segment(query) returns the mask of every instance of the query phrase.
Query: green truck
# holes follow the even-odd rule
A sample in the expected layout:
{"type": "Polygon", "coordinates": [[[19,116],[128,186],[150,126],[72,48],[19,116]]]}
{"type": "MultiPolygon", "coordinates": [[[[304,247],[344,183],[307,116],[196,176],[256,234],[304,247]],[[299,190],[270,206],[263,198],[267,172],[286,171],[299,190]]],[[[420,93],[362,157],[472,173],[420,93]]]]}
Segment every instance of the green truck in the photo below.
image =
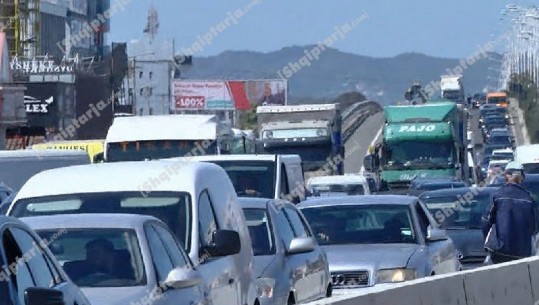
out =
{"type": "Polygon", "coordinates": [[[376,174],[380,181],[381,190],[392,190],[407,189],[411,180],[417,177],[452,177],[460,180],[467,181],[467,165],[466,144],[467,112],[460,106],[448,100],[430,100],[425,103],[414,105],[385,106],[384,111],[386,121],[383,131],[383,141],[377,145],[373,153],[365,157],[364,164],[366,170],[376,174]]]}

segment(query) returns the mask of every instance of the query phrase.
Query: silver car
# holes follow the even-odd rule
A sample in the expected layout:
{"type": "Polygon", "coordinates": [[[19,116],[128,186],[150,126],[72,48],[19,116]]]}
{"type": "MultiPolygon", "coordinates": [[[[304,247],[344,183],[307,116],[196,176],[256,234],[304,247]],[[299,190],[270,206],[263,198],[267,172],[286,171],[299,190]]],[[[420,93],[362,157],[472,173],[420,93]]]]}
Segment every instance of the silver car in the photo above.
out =
{"type": "Polygon", "coordinates": [[[315,233],[321,246],[328,255],[334,288],[353,288],[373,286],[377,284],[401,282],[432,275],[457,271],[461,268],[453,242],[447,236],[444,230],[438,228],[433,218],[417,197],[392,195],[377,195],[375,196],[353,196],[318,199],[303,202],[299,206],[315,233]]]}
{"type": "Polygon", "coordinates": [[[92,304],[124,305],[129,304],[165,305],[170,304],[209,304],[208,293],[204,291],[201,278],[188,256],[164,223],[153,216],[121,214],[67,214],[63,215],[43,216],[21,218],[43,238],[50,240],[60,230],[65,230],[64,234],[56,237],[49,247],[72,280],[80,286],[92,304]]]}
{"type": "Polygon", "coordinates": [[[332,290],[327,257],[315,239],[309,226],[301,212],[292,204],[286,201],[256,198],[238,198],[243,209],[251,237],[254,253],[254,274],[257,279],[257,283],[261,305],[272,304],[280,305],[287,304],[299,304],[322,298],[331,296],[332,290]]]}
{"type": "MultiPolygon", "coordinates": [[[[0,272],[0,304],[23,304],[28,305],[51,304],[67,304],[90,305],[89,301],[80,289],[71,281],[47,247],[50,241],[43,240],[25,224],[16,218],[0,216],[0,233],[2,237],[2,242],[0,246],[0,264],[5,267],[0,272]]],[[[60,230],[55,235],[59,235],[64,231],[60,230]]]]}

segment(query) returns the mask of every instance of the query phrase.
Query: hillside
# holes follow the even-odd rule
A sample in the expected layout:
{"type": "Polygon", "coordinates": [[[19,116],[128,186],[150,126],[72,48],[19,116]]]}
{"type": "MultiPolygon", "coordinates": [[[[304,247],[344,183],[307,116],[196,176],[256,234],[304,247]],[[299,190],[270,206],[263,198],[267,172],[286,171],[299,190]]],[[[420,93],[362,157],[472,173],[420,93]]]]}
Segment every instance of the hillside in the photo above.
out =
{"type": "MultiPolygon", "coordinates": [[[[402,100],[405,91],[413,81],[419,81],[424,87],[432,81],[438,81],[441,74],[447,74],[447,69],[453,69],[459,65],[460,59],[437,58],[415,53],[406,53],[390,58],[375,58],[347,53],[334,49],[328,49],[322,53],[318,61],[311,61],[311,65],[303,68],[289,78],[289,98],[291,103],[300,103],[330,100],[345,92],[354,91],[359,91],[369,98],[384,103],[393,103],[398,100],[402,100]]],[[[304,50],[311,50],[314,46],[294,46],[268,53],[262,53],[247,51],[226,51],[216,56],[206,57],[195,57],[191,68],[184,73],[183,77],[191,79],[238,79],[281,78],[277,72],[290,63],[298,62],[301,57],[305,55],[304,50]]],[[[499,69],[500,55],[496,54],[490,54],[495,60],[481,57],[481,59],[464,71],[463,77],[466,93],[471,94],[482,91],[489,84],[494,85],[493,79],[496,79],[495,70],[499,69]]]]}

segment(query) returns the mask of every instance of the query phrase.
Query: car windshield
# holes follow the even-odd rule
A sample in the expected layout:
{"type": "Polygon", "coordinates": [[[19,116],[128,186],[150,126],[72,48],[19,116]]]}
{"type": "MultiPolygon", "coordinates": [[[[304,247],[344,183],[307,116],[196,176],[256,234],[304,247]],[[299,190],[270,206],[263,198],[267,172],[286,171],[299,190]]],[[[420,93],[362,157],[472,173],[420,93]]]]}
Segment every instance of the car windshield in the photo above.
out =
{"type": "Polygon", "coordinates": [[[375,244],[398,243],[416,243],[416,233],[414,229],[410,209],[405,205],[398,205],[384,204],[382,205],[346,205],[313,207],[303,208],[301,211],[307,219],[320,244],[325,245],[348,244],[375,244]]]}
{"type": "Polygon", "coordinates": [[[313,190],[319,193],[344,193],[348,195],[364,195],[365,191],[362,184],[353,184],[314,184],[310,186],[313,190]]]}
{"type": "Polygon", "coordinates": [[[509,145],[512,143],[509,137],[505,136],[492,136],[489,140],[488,142],[491,144],[500,145],[509,145]]]}
{"type": "Polygon", "coordinates": [[[422,168],[447,168],[451,167],[453,158],[453,142],[434,142],[412,141],[406,141],[404,142],[392,143],[387,145],[386,154],[382,160],[384,165],[388,167],[401,167],[401,166],[413,168],[419,167],[422,168]]]}
{"type": "Polygon", "coordinates": [[[57,230],[37,230],[38,234],[44,239],[51,241],[49,247],[65,271],[75,284],[81,287],[113,287],[142,286],[146,284],[146,277],[140,248],[135,230],[106,228],[76,229],[70,228],[57,230]]]}
{"type": "Polygon", "coordinates": [[[539,174],[539,163],[524,163],[523,166],[525,173],[530,174],[539,174]]]}
{"type": "Polygon", "coordinates": [[[257,197],[264,198],[274,198],[275,186],[275,161],[248,161],[244,160],[230,161],[220,161],[212,160],[211,162],[220,166],[226,171],[236,191],[239,196],[257,197]]]}
{"type": "Polygon", "coordinates": [[[217,154],[217,150],[215,141],[191,140],[155,140],[153,141],[139,141],[133,142],[111,143],[107,143],[107,162],[130,161],[138,161],[170,158],[190,156],[204,154],[217,154]]]}
{"type": "Polygon", "coordinates": [[[483,193],[479,192],[473,196],[471,200],[466,201],[463,197],[466,193],[455,193],[451,195],[428,197],[428,194],[424,195],[421,199],[425,204],[437,223],[444,229],[477,229],[481,227],[481,218],[489,203],[490,197],[490,193],[484,192],[483,193]]]}
{"type": "Polygon", "coordinates": [[[493,104],[506,103],[507,99],[506,97],[488,97],[487,99],[487,103],[489,104],[493,104]]]}
{"type": "Polygon", "coordinates": [[[243,210],[248,227],[251,239],[253,250],[255,256],[271,255],[275,253],[274,240],[270,224],[267,213],[265,209],[257,208],[244,208],[243,210]]]}
{"type": "Polygon", "coordinates": [[[84,193],[28,198],[18,200],[14,205],[9,216],[18,217],[24,217],[48,215],[63,214],[102,213],[118,213],[151,215],[165,222],[176,235],[185,247],[186,252],[190,250],[191,214],[191,199],[189,193],[179,192],[162,192],[154,191],[149,193],[135,192],[118,192],[84,193]]]}

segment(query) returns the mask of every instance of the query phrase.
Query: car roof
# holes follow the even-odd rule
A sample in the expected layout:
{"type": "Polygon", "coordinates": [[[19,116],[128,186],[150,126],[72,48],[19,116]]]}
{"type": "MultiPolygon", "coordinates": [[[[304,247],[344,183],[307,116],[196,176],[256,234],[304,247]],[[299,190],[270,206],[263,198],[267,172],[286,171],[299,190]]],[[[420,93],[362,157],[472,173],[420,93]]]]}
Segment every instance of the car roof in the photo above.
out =
{"type": "Polygon", "coordinates": [[[410,205],[414,203],[418,198],[414,196],[400,195],[354,195],[352,196],[326,197],[319,197],[310,199],[302,202],[298,204],[298,208],[306,208],[326,206],[351,205],[363,205],[376,204],[385,205],[383,204],[392,205],[410,205]]]}
{"type": "Polygon", "coordinates": [[[495,191],[499,188],[495,187],[480,187],[482,188],[474,187],[462,187],[458,188],[454,188],[442,189],[423,192],[418,198],[434,197],[455,196],[460,194],[464,194],[468,192],[471,192],[471,190],[476,189],[478,194],[481,194],[483,191],[489,194],[494,191],[495,191]]]}
{"type": "Polygon", "coordinates": [[[100,163],[67,167],[48,170],[39,173],[30,178],[20,190],[16,199],[40,196],[46,196],[76,193],[85,193],[131,191],[145,192],[149,186],[152,191],[188,191],[193,190],[196,183],[195,179],[185,178],[198,176],[205,177],[213,175],[217,172],[227,175],[222,168],[212,163],[180,161],[156,161],[141,161],[106,163],[100,163]]]}
{"type": "Polygon", "coordinates": [[[93,213],[91,214],[64,214],[41,216],[25,217],[21,217],[20,220],[27,224],[34,230],[53,229],[97,228],[111,228],[134,229],[140,227],[147,221],[161,221],[156,218],[148,215],[122,214],[107,214],[93,213]]]}
{"type": "Polygon", "coordinates": [[[285,200],[277,199],[266,198],[250,197],[238,197],[238,202],[242,208],[258,208],[265,209],[268,204],[273,204],[277,206],[282,205],[288,205],[288,204],[292,205],[293,204],[285,200]]]}

